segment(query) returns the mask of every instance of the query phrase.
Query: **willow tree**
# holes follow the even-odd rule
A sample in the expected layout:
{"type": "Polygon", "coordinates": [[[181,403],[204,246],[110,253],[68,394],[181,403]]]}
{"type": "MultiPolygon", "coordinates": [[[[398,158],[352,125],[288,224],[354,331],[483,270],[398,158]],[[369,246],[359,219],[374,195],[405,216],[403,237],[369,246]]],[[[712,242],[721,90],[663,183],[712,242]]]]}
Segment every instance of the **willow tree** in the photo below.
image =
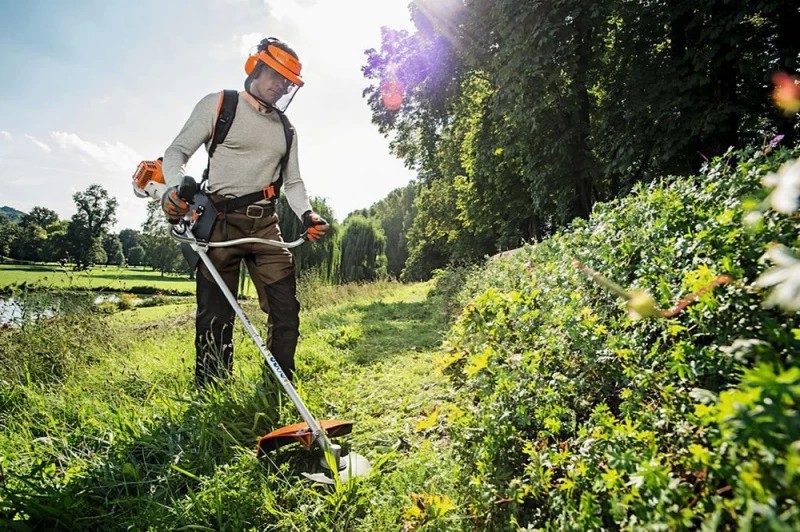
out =
{"type": "MultiPolygon", "coordinates": [[[[334,218],[332,210],[323,198],[311,198],[312,209],[331,224],[331,228],[323,239],[312,243],[308,243],[292,250],[295,263],[295,273],[299,275],[314,268],[325,281],[333,281],[335,277],[336,264],[338,260],[338,250],[337,237],[339,230],[338,224],[334,218]]],[[[279,224],[284,240],[293,240],[299,237],[305,230],[301,221],[289,206],[284,196],[280,197],[276,211],[280,220],[279,224]]]]}
{"type": "Polygon", "coordinates": [[[375,218],[383,230],[386,240],[385,252],[387,260],[387,273],[394,278],[399,278],[409,256],[408,243],[408,235],[417,214],[415,202],[418,187],[417,183],[412,182],[404,187],[393,190],[384,198],[375,203],[368,208],[355,211],[350,215],[361,215],[368,218],[375,218]]]}
{"type": "Polygon", "coordinates": [[[339,266],[339,280],[344,283],[353,282],[372,281],[386,276],[385,237],[377,220],[358,215],[354,215],[347,218],[344,224],[340,243],[341,255],[339,266]]]}

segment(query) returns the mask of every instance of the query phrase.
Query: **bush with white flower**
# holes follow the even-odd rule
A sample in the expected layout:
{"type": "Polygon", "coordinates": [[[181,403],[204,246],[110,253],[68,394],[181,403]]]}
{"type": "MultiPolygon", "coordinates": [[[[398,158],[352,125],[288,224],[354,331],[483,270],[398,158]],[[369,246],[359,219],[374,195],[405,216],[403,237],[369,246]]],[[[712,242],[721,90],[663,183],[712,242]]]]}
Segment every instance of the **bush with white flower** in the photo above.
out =
{"type": "MultiPolygon", "coordinates": [[[[760,288],[770,288],[771,292],[764,304],[770,306],[777,306],[792,311],[800,309],[800,258],[796,252],[784,245],[774,244],[766,251],[767,258],[775,265],[756,280],[755,285],[760,288]]],[[[765,204],[776,212],[796,217],[800,198],[800,159],[794,159],[784,163],[777,172],[770,172],[763,180],[763,184],[771,190],[765,204]]],[[[787,115],[797,114],[800,109],[800,78],[780,71],[774,77],[773,103],[787,115]]],[[[770,144],[770,148],[775,148],[784,135],[778,135],[770,144]]]]}
{"type": "MultiPolygon", "coordinates": [[[[795,251],[784,245],[774,243],[767,251],[767,256],[774,265],[756,280],[755,285],[761,288],[771,288],[770,294],[764,304],[771,306],[776,305],[791,311],[800,309],[800,259],[795,251]]],[[[800,159],[794,159],[783,164],[777,172],[770,172],[763,180],[763,184],[772,190],[767,199],[766,204],[776,212],[796,217],[800,198],[800,159]]]]}

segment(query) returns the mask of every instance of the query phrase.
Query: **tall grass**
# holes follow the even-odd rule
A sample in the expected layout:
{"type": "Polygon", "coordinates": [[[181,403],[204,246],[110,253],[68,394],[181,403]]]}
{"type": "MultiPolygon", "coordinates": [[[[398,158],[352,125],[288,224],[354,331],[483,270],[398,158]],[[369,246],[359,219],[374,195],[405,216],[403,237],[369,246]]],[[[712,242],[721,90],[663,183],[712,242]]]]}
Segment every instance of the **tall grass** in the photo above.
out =
{"type": "MultiPolygon", "coordinates": [[[[413,426],[443,394],[431,370],[431,358],[438,346],[441,323],[425,298],[427,287],[389,283],[329,287],[307,278],[299,283],[303,310],[297,389],[318,418],[337,417],[356,421],[354,435],[340,443],[368,456],[375,468],[372,476],[328,488],[306,482],[298,473],[318,468],[318,456],[291,445],[259,460],[255,456],[256,439],[278,426],[300,421],[296,408],[270,377],[264,377],[261,355],[238,324],[235,330],[236,364],[234,379],[200,392],[193,388],[193,304],[178,304],[123,310],[113,314],[81,313],[79,318],[60,318],[1,333],[3,390],[0,405],[0,528],[67,530],[366,530],[398,528],[405,507],[412,504],[409,493],[428,491],[431,482],[442,485],[448,482],[431,468],[447,456],[438,445],[424,444],[413,426]],[[361,330],[366,333],[343,346],[330,341],[340,329],[361,330]],[[34,365],[32,361],[59,358],[64,370],[49,374],[47,362],[34,365]],[[392,336],[405,330],[402,344],[392,336]],[[394,328],[379,326],[392,319],[394,328]]],[[[255,325],[264,324],[255,300],[242,303],[255,325]]]]}

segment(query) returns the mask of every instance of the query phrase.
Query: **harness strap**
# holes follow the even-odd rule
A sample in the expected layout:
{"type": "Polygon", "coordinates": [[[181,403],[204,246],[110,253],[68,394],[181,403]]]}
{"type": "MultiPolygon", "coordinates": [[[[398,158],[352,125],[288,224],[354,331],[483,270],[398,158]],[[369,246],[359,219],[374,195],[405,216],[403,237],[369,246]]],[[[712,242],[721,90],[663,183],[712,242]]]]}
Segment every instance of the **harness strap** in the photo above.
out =
{"type": "Polygon", "coordinates": [[[294,133],[294,129],[293,127],[284,113],[276,109],[281,120],[284,130],[286,142],[286,151],[280,162],[281,169],[279,177],[270,187],[274,185],[275,195],[276,199],[278,197],[283,183],[284,177],[290,154],[294,133]]]}
{"type": "Polygon", "coordinates": [[[234,90],[224,90],[220,95],[217,110],[217,117],[212,129],[211,141],[208,150],[208,162],[201,181],[201,186],[208,180],[211,158],[216,148],[219,143],[223,142],[229,131],[235,117],[238,100],[238,91],[234,90]]]}
{"type": "Polygon", "coordinates": [[[274,183],[262,190],[241,196],[229,198],[214,203],[218,210],[224,213],[231,212],[255,203],[262,200],[274,201],[277,196],[274,189],[274,183]]]}
{"type": "MultiPolygon", "coordinates": [[[[278,179],[262,190],[234,198],[230,198],[215,204],[223,217],[225,213],[233,211],[265,199],[273,202],[278,199],[283,182],[289,158],[294,135],[294,128],[286,115],[276,108],[272,108],[280,118],[285,133],[286,150],[280,161],[280,173],[278,179]]],[[[224,141],[235,117],[238,100],[238,90],[224,90],[220,95],[217,111],[217,118],[212,129],[211,142],[208,149],[208,162],[201,183],[201,187],[208,180],[211,158],[218,144],[224,141]]]]}

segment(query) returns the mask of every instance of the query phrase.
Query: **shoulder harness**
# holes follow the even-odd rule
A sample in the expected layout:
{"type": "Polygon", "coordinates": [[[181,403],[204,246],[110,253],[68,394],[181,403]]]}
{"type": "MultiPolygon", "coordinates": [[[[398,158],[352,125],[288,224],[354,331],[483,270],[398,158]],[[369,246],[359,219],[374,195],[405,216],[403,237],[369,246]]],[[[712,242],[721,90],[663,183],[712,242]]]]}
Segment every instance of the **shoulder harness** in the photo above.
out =
{"type": "MultiPolygon", "coordinates": [[[[278,114],[283,126],[286,142],[286,151],[280,161],[280,175],[278,179],[262,190],[228,200],[223,207],[222,211],[231,211],[251,204],[264,199],[274,201],[279,197],[290,153],[294,135],[294,129],[286,115],[278,109],[272,109],[278,114]]],[[[235,117],[239,94],[237,90],[224,90],[220,94],[215,123],[212,129],[211,141],[208,150],[208,163],[203,175],[201,186],[207,181],[209,172],[211,159],[218,145],[223,142],[229,131],[235,117]]]]}

